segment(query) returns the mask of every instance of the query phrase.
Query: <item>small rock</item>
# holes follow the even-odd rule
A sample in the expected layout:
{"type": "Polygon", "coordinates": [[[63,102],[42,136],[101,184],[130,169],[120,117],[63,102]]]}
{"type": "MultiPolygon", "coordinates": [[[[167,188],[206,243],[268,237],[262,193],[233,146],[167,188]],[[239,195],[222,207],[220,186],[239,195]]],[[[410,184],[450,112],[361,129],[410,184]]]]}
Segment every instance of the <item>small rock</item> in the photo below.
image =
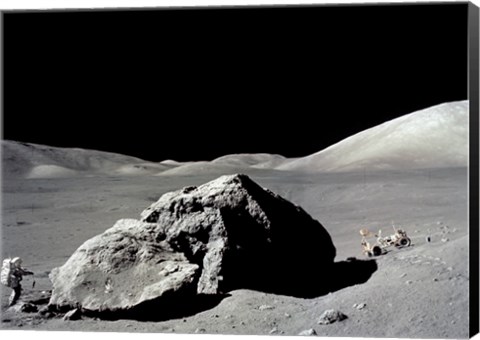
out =
{"type": "Polygon", "coordinates": [[[268,305],[262,305],[257,308],[262,311],[265,310],[271,310],[275,308],[275,307],[268,305]]]}
{"type": "Polygon", "coordinates": [[[433,278],[434,283],[435,282],[438,282],[438,278],[433,278]]]}
{"type": "Polygon", "coordinates": [[[196,330],[195,328],[195,333],[198,334],[202,333],[206,333],[206,330],[203,328],[197,328],[196,330]]]}
{"type": "Polygon", "coordinates": [[[40,314],[38,315],[42,315],[45,316],[50,313],[51,315],[52,311],[52,307],[51,305],[47,305],[39,309],[38,313],[40,314]]]}
{"type": "Polygon", "coordinates": [[[357,308],[358,304],[356,303],[354,304],[353,305],[352,307],[354,308],[357,308]]]}
{"type": "Polygon", "coordinates": [[[37,306],[31,303],[19,302],[14,305],[8,308],[8,310],[17,313],[28,313],[37,312],[38,310],[37,306]]]}
{"type": "Polygon", "coordinates": [[[449,241],[449,239],[447,238],[442,238],[441,241],[444,242],[444,243],[449,241]]]}
{"type": "Polygon", "coordinates": [[[289,313],[285,313],[284,316],[287,318],[291,318],[291,315],[289,313]]]}
{"type": "Polygon", "coordinates": [[[419,233],[419,230],[414,230],[414,233],[419,233]]]}
{"type": "Polygon", "coordinates": [[[426,236],[425,239],[426,242],[429,243],[431,242],[431,237],[430,236],[426,236]]]}
{"type": "Polygon", "coordinates": [[[80,309],[76,308],[76,309],[71,310],[64,315],[63,320],[67,321],[67,320],[71,321],[78,320],[81,318],[81,313],[80,309]]]}
{"type": "Polygon", "coordinates": [[[269,333],[270,334],[274,334],[278,333],[278,329],[279,328],[275,327],[271,329],[269,333]]]}
{"type": "Polygon", "coordinates": [[[404,273],[400,275],[400,278],[402,278],[406,276],[408,274],[404,273]]]}
{"type": "Polygon", "coordinates": [[[453,267],[447,267],[447,268],[448,271],[452,271],[453,269],[453,267]]]}
{"type": "Polygon", "coordinates": [[[409,285],[413,283],[413,281],[409,280],[408,279],[405,283],[409,285]]]}
{"type": "Polygon", "coordinates": [[[356,308],[357,310],[361,310],[365,308],[366,306],[366,304],[365,303],[361,303],[357,305],[356,308]]]}
{"type": "Polygon", "coordinates": [[[319,324],[324,325],[333,323],[337,321],[341,321],[347,318],[347,316],[341,312],[333,309],[328,309],[330,310],[325,310],[321,316],[319,318],[317,322],[319,324]]]}
{"type": "Polygon", "coordinates": [[[26,313],[34,313],[38,311],[38,307],[35,305],[31,303],[23,303],[20,308],[20,311],[26,313]]]}
{"type": "Polygon", "coordinates": [[[223,318],[228,319],[232,318],[232,315],[229,314],[227,315],[223,318]]]}
{"type": "Polygon", "coordinates": [[[312,328],[309,329],[301,331],[298,335],[301,336],[315,336],[317,335],[316,331],[312,328]]]}

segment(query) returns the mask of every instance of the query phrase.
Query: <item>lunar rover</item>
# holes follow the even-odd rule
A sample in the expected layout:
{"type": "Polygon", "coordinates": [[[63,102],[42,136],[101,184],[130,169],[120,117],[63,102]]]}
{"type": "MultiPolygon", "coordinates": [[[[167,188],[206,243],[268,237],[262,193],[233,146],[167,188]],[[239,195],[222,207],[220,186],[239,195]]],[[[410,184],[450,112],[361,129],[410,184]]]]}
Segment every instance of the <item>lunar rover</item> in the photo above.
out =
{"type": "Polygon", "coordinates": [[[381,237],[381,230],[375,234],[371,232],[366,228],[360,229],[360,235],[362,236],[362,240],[361,244],[363,249],[363,253],[369,257],[374,256],[378,256],[383,254],[387,252],[387,248],[393,246],[399,248],[407,247],[411,245],[411,241],[407,234],[405,230],[398,228],[392,225],[394,230],[394,234],[386,237],[381,237]],[[372,237],[376,238],[375,242],[370,243],[367,239],[372,237]]]}

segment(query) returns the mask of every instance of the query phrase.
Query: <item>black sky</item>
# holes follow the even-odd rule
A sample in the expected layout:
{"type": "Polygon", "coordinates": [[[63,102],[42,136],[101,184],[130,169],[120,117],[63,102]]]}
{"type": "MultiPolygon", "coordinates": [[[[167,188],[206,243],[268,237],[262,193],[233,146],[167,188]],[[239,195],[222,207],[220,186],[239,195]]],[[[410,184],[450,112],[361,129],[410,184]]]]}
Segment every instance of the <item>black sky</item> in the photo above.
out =
{"type": "Polygon", "coordinates": [[[427,5],[277,7],[221,9],[60,12],[12,12],[4,14],[3,58],[4,83],[3,138],[57,146],[91,148],[128,154],[155,161],[166,159],[189,160],[211,159],[228,153],[253,152],[277,153],[290,157],[304,156],[318,151],[353,134],[401,115],[444,102],[467,99],[467,3],[427,5]]]}

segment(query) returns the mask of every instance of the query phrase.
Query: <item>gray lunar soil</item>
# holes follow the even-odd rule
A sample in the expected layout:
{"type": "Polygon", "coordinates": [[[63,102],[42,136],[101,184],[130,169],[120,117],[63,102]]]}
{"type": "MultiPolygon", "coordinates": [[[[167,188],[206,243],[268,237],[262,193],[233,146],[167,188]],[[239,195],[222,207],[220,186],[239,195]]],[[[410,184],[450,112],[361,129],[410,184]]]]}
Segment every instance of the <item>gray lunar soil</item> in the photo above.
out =
{"type": "MultiPolygon", "coordinates": [[[[133,320],[102,321],[98,320],[64,321],[60,318],[42,319],[30,314],[20,315],[4,309],[10,290],[2,289],[2,328],[46,330],[122,331],[194,333],[198,331],[215,334],[277,334],[294,335],[312,327],[320,336],[417,337],[464,338],[468,336],[468,254],[467,169],[449,169],[396,172],[357,173],[306,175],[268,171],[249,175],[257,182],[301,206],[327,229],[337,250],[336,262],[350,257],[365,258],[361,251],[359,229],[365,226],[372,230],[391,231],[391,221],[405,229],[412,239],[413,246],[392,251],[375,259],[378,267],[367,282],[347,287],[327,295],[309,299],[278,295],[243,289],[234,290],[214,307],[185,318],[156,322],[141,322],[133,320]],[[341,310],[348,318],[338,323],[319,325],[317,320],[326,309],[341,310]],[[364,303],[365,307],[359,310],[353,306],[364,303]],[[431,236],[431,243],[426,243],[426,236],[431,236]]],[[[110,227],[119,219],[137,215],[164,192],[184,186],[201,184],[215,176],[180,177],[105,177],[21,180],[4,181],[2,255],[22,255],[26,267],[35,272],[35,291],[51,290],[51,283],[47,276],[53,268],[63,265],[80,244],[110,227]]],[[[295,267],[285,267],[285,275],[301,279],[312,274],[299,272],[295,267]]],[[[24,279],[25,297],[29,295],[30,277],[24,279]]],[[[321,269],[312,267],[310,271],[322,276],[321,269]]]]}

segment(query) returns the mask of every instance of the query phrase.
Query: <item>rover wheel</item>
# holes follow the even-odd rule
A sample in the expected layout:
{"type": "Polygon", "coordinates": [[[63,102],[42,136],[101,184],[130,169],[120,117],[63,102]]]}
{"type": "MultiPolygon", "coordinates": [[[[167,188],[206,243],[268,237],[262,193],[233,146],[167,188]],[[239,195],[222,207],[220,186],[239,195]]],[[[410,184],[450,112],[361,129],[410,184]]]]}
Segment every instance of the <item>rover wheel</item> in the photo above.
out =
{"type": "Polygon", "coordinates": [[[408,237],[404,237],[402,238],[398,241],[396,246],[399,247],[405,247],[410,246],[411,242],[411,241],[408,237]]]}
{"type": "Polygon", "coordinates": [[[374,256],[378,256],[382,254],[382,250],[381,250],[380,246],[374,246],[372,250],[372,252],[374,256]]]}

